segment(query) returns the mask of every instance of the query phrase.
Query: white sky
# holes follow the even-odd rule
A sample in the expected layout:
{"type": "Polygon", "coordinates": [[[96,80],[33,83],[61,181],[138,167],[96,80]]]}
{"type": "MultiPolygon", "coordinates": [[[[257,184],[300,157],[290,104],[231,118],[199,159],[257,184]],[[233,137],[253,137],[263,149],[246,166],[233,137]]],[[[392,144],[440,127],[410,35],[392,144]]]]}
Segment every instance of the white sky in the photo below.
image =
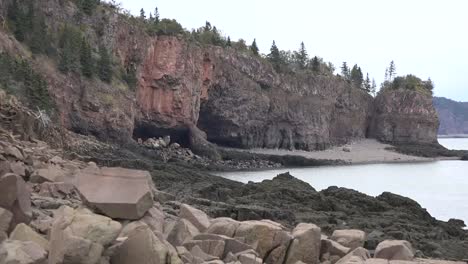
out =
{"type": "Polygon", "coordinates": [[[424,79],[431,77],[436,86],[435,96],[443,96],[460,101],[468,101],[468,1],[463,0],[289,0],[144,0],[116,0],[121,2],[124,8],[137,15],[143,6],[148,16],[157,5],[162,18],[175,18],[187,29],[198,28],[208,21],[234,40],[244,38],[249,45],[255,37],[262,53],[268,53],[274,39],[279,48],[285,50],[297,50],[302,40],[311,56],[317,55],[334,64],[337,70],[343,61],[347,61],[349,65],[357,64],[379,83],[383,80],[385,69],[391,60],[395,61],[398,75],[413,73],[424,79]]]}

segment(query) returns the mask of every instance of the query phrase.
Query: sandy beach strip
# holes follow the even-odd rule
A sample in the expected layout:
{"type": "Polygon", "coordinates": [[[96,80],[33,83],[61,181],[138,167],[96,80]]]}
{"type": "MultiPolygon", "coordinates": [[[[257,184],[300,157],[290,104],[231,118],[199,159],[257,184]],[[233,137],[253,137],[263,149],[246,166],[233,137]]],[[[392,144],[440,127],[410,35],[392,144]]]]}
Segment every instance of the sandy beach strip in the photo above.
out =
{"type": "Polygon", "coordinates": [[[373,139],[364,139],[343,146],[335,147],[326,150],[320,151],[285,150],[283,149],[263,149],[259,148],[255,149],[243,150],[252,153],[274,155],[286,155],[301,156],[313,159],[341,160],[351,164],[362,164],[385,163],[395,163],[418,162],[427,162],[439,160],[452,160],[457,158],[448,158],[444,157],[436,158],[429,158],[406,155],[386,149],[392,147],[391,145],[385,144],[373,139]]]}

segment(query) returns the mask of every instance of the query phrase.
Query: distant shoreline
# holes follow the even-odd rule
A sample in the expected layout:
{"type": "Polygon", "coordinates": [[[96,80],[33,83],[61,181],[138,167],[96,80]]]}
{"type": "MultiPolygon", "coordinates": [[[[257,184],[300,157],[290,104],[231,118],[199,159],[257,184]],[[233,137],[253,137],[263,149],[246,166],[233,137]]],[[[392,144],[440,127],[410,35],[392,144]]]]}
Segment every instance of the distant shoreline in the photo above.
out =
{"type": "Polygon", "coordinates": [[[438,138],[468,138],[468,134],[451,134],[449,135],[438,135],[438,138]]]}

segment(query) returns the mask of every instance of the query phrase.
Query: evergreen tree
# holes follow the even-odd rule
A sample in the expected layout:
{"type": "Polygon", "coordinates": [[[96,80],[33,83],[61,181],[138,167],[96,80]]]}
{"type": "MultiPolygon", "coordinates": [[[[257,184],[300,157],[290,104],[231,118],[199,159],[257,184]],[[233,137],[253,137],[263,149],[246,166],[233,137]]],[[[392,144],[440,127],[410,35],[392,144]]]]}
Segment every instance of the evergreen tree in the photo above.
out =
{"type": "Polygon", "coordinates": [[[101,80],[109,83],[112,79],[112,71],[111,58],[109,53],[106,48],[102,45],[101,45],[99,50],[100,58],[98,62],[98,73],[101,80]]]}
{"type": "Polygon", "coordinates": [[[92,51],[91,47],[87,41],[86,38],[83,38],[81,44],[80,54],[81,70],[82,74],[90,79],[93,75],[94,69],[94,64],[92,56],[92,51]]]}
{"type": "Polygon", "coordinates": [[[12,4],[12,7],[10,11],[12,13],[7,15],[15,19],[11,21],[14,26],[14,34],[16,39],[21,42],[25,40],[26,38],[26,33],[28,29],[28,26],[30,26],[30,21],[28,15],[23,9],[19,7],[18,3],[15,0],[12,4]]]}
{"type": "Polygon", "coordinates": [[[343,62],[342,66],[341,67],[341,73],[345,79],[349,80],[350,78],[350,73],[348,65],[347,67],[347,62],[343,62]]]}
{"type": "Polygon", "coordinates": [[[372,79],[371,90],[370,88],[370,92],[374,97],[376,94],[376,90],[377,86],[375,80],[376,79],[372,79]]]}
{"type": "Polygon", "coordinates": [[[146,20],[146,16],[145,12],[143,8],[141,8],[140,13],[140,18],[143,22],[144,21],[146,20]]]}
{"type": "Polygon", "coordinates": [[[228,35],[226,46],[231,47],[232,45],[230,37],[228,35]]]}
{"type": "Polygon", "coordinates": [[[78,70],[78,68],[80,57],[80,47],[82,38],[80,30],[74,27],[75,26],[66,25],[63,31],[59,42],[59,46],[61,49],[59,68],[64,74],[70,71],[74,71],[78,70]]]}
{"type": "Polygon", "coordinates": [[[364,87],[367,92],[370,92],[371,90],[371,83],[368,72],[366,75],[365,83],[364,81],[364,87]]]}
{"type": "Polygon", "coordinates": [[[91,16],[98,3],[96,0],[81,0],[80,5],[81,10],[86,14],[91,16]]]}
{"type": "Polygon", "coordinates": [[[316,72],[320,72],[320,61],[318,57],[316,56],[314,56],[311,63],[312,65],[312,71],[316,72]]]}
{"type": "Polygon", "coordinates": [[[256,39],[254,39],[252,45],[251,44],[250,49],[255,56],[258,56],[259,54],[259,49],[256,42],[256,39]]]}
{"type": "Polygon", "coordinates": [[[355,85],[356,87],[361,88],[364,80],[363,79],[363,75],[360,67],[359,67],[355,64],[352,69],[350,75],[351,76],[351,80],[355,85]]]}
{"type": "Polygon", "coordinates": [[[301,69],[305,69],[307,65],[307,61],[309,60],[307,51],[306,50],[304,42],[301,42],[300,48],[299,50],[296,54],[296,59],[297,63],[301,69]]]}
{"type": "Polygon", "coordinates": [[[206,21],[205,27],[204,28],[204,32],[208,32],[212,30],[212,27],[210,22],[206,21]]]}
{"type": "Polygon", "coordinates": [[[389,81],[392,81],[393,79],[396,75],[396,67],[394,62],[393,59],[390,63],[390,65],[388,69],[388,73],[389,81]]]}
{"type": "Polygon", "coordinates": [[[154,24],[155,24],[157,25],[160,21],[160,16],[158,8],[156,7],[154,11],[154,24]]]}
{"type": "Polygon", "coordinates": [[[273,64],[274,68],[278,71],[280,69],[281,61],[281,57],[280,52],[277,46],[276,45],[275,41],[273,41],[270,51],[270,53],[267,57],[269,61],[273,64]]]}
{"type": "Polygon", "coordinates": [[[47,50],[49,44],[49,40],[46,23],[45,24],[45,19],[42,15],[38,15],[33,17],[32,21],[33,21],[32,26],[30,44],[31,51],[34,53],[45,53],[47,50]]]}

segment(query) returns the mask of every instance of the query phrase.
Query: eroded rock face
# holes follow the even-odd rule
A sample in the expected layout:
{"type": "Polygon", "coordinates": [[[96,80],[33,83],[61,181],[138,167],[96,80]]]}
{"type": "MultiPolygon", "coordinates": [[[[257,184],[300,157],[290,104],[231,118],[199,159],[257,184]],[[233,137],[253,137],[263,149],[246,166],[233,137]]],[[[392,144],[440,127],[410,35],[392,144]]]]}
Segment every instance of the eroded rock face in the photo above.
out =
{"type": "Polygon", "coordinates": [[[417,91],[413,91],[402,89],[395,90],[387,89],[379,93],[375,100],[375,111],[369,132],[370,136],[385,142],[398,143],[436,143],[439,124],[437,114],[433,106],[431,95],[422,93],[417,91]]]}

